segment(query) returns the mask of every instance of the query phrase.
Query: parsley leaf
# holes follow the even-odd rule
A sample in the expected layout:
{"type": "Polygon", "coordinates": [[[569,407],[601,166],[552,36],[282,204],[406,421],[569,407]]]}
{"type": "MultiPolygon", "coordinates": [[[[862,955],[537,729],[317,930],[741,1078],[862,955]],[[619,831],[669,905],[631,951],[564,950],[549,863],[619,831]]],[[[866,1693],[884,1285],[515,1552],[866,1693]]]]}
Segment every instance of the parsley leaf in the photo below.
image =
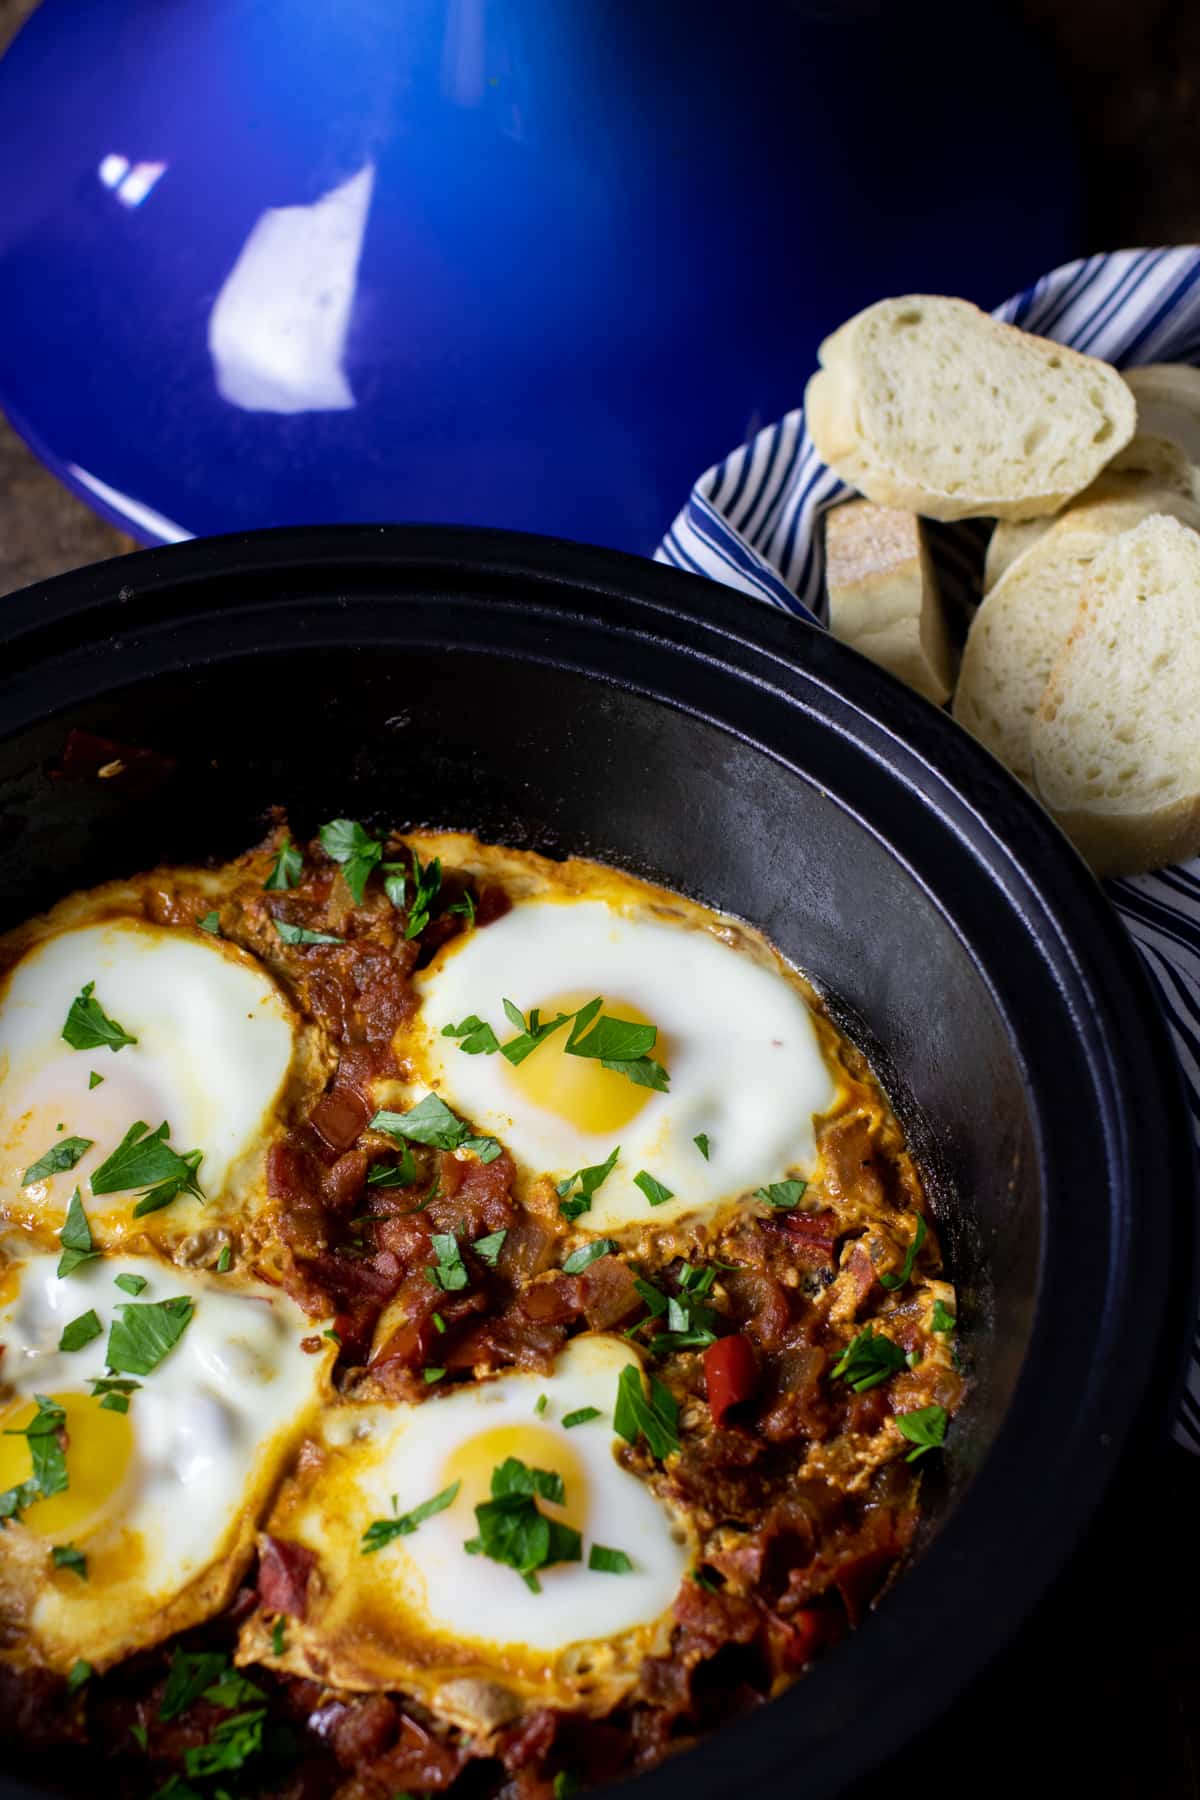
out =
{"type": "Polygon", "coordinates": [[[280,1657],[284,1654],[286,1646],[286,1629],[283,1616],[275,1618],[271,1633],[272,1651],[276,1657],[280,1657]]]}
{"type": "Polygon", "coordinates": [[[585,1406],[565,1415],[562,1420],[563,1429],[571,1429],[603,1416],[600,1409],[592,1406],[585,1406]]]}
{"type": "Polygon", "coordinates": [[[903,1436],[916,1446],[905,1458],[906,1462],[912,1463],[929,1450],[941,1447],[945,1439],[948,1417],[946,1409],[937,1403],[926,1407],[894,1416],[894,1421],[903,1436]]]}
{"type": "MultiPolygon", "coordinates": [[[[7,1517],[29,1505],[37,1498],[49,1498],[68,1489],[69,1484],[62,1438],[66,1415],[62,1406],[45,1396],[35,1394],[36,1411],[33,1418],[26,1427],[5,1429],[4,1436],[24,1436],[28,1443],[32,1464],[32,1483],[37,1491],[18,1501],[11,1511],[2,1515],[7,1517]]],[[[9,1489],[8,1494],[19,1493],[20,1489],[9,1489]]],[[[31,1483],[22,1483],[22,1489],[27,1489],[31,1483]]]]}
{"type": "Polygon", "coordinates": [[[69,1203],[66,1218],[60,1233],[61,1254],[57,1267],[57,1274],[60,1279],[70,1275],[75,1269],[99,1255],[94,1247],[90,1229],[81,1199],[80,1190],[76,1186],[69,1203]]]}
{"type": "Polygon", "coordinates": [[[106,1354],[106,1364],[114,1372],[145,1376],[157,1367],[178,1342],[194,1314],[194,1302],[186,1295],[158,1302],[120,1304],[116,1310],[122,1316],[111,1323],[106,1354]]]}
{"type": "Polygon", "coordinates": [[[221,1249],[215,1266],[216,1272],[222,1274],[228,1272],[232,1264],[232,1250],[230,1244],[224,1244],[221,1249]]]}
{"type": "Polygon", "coordinates": [[[881,1286],[888,1290],[894,1290],[906,1284],[911,1276],[917,1255],[927,1235],[927,1227],[925,1219],[918,1213],[916,1228],[900,1271],[897,1275],[883,1274],[879,1277],[881,1286]]]}
{"type": "Polygon", "coordinates": [[[383,1550],[383,1544],[390,1544],[395,1537],[409,1537],[416,1532],[417,1525],[425,1525],[425,1520],[434,1517],[435,1512],[442,1512],[453,1505],[462,1486],[461,1481],[454,1481],[431,1499],[425,1499],[410,1512],[396,1512],[396,1496],[392,1495],[392,1517],[388,1519],[374,1519],[362,1535],[362,1555],[371,1555],[372,1550],[383,1550]]]}
{"type": "Polygon", "coordinates": [[[556,1191],[559,1197],[559,1212],[569,1220],[573,1220],[591,1209],[591,1202],[595,1193],[615,1167],[619,1156],[619,1145],[604,1163],[588,1167],[577,1171],[557,1184],[556,1191]],[[572,1190],[578,1184],[579,1194],[572,1199],[572,1190]]]}
{"type": "Polygon", "coordinates": [[[534,1410],[536,1416],[541,1417],[545,1415],[549,1403],[547,1395],[544,1393],[540,1395],[535,1403],[534,1410]]]}
{"type": "Polygon", "coordinates": [[[508,1234],[505,1228],[474,1240],[472,1249],[489,1267],[495,1267],[504,1242],[508,1234]]]}
{"type": "Polygon", "coordinates": [[[220,935],[219,914],[216,910],[212,910],[196,921],[198,928],[212,935],[220,935]]]}
{"type": "Polygon", "coordinates": [[[563,1272],[571,1275],[581,1273],[593,1262],[615,1251],[616,1245],[612,1239],[600,1238],[571,1253],[562,1264],[563,1272]]]}
{"type": "Polygon", "coordinates": [[[593,1571],[621,1574],[633,1571],[633,1562],[624,1551],[593,1543],[590,1549],[588,1561],[588,1568],[593,1571]]]}
{"type": "Polygon", "coordinates": [[[647,1055],[657,1041],[657,1028],[652,1025],[641,1025],[598,1013],[603,1001],[599,998],[577,1011],[565,1048],[567,1054],[599,1060],[602,1067],[624,1075],[636,1084],[666,1092],[669,1087],[669,1076],[665,1068],[647,1055]]]}
{"type": "Polygon", "coordinates": [[[418,1169],[412,1153],[406,1145],[402,1145],[399,1161],[395,1164],[377,1163],[372,1165],[367,1176],[367,1184],[382,1187],[407,1187],[418,1181],[418,1169]]]}
{"type": "Polygon", "coordinates": [[[102,1334],[103,1327],[99,1318],[94,1309],[90,1309],[65,1325],[60,1336],[59,1351],[70,1352],[78,1351],[102,1334]]]}
{"type": "Polygon", "coordinates": [[[203,1697],[213,1704],[231,1711],[250,1702],[265,1700],[266,1696],[262,1689],[236,1669],[230,1669],[213,1685],[205,1689],[203,1697]]]}
{"type": "Polygon", "coordinates": [[[481,1554],[518,1572],[532,1592],[541,1592],[535,1572],[554,1563],[580,1561],[583,1541],[577,1531],[546,1516],[536,1504],[539,1497],[560,1505],[564,1497],[562,1478],[554,1472],[530,1468],[512,1456],[491,1473],[491,1499],[475,1507],[479,1536],[463,1545],[469,1554],[481,1554]]]}
{"type": "Polygon", "coordinates": [[[710,1140],[707,1134],[703,1133],[698,1133],[692,1140],[695,1145],[706,1162],[710,1160],[710,1140]]]}
{"type": "Polygon", "coordinates": [[[679,1449],[678,1428],[678,1406],[672,1394],[651,1375],[649,1382],[649,1397],[645,1394],[640,1366],[631,1363],[623,1369],[619,1381],[613,1421],[615,1432],[629,1443],[634,1445],[640,1436],[644,1436],[652,1454],[661,1460],[679,1449]]]}
{"type": "Polygon", "coordinates": [[[831,1370],[832,1376],[845,1379],[855,1393],[862,1393],[882,1383],[906,1365],[906,1355],[902,1348],[884,1335],[875,1333],[869,1324],[848,1345],[831,1370]]]}
{"type": "Polygon", "coordinates": [[[476,907],[474,898],[470,891],[465,891],[461,898],[450,905],[446,910],[451,915],[461,916],[466,919],[468,929],[474,928],[476,913],[476,907]]]}
{"type": "Polygon", "coordinates": [[[808,1183],[803,1180],[786,1180],[756,1189],[754,1195],[776,1210],[792,1210],[798,1205],[806,1190],[808,1183]]]}
{"type": "Polygon", "coordinates": [[[379,839],[371,837],[358,822],[347,819],[337,819],[323,826],[319,833],[319,841],[326,854],[341,866],[356,905],[362,904],[367,879],[382,860],[383,846],[379,839]]]}
{"type": "Polygon", "coordinates": [[[956,1315],[950,1312],[940,1298],[934,1300],[931,1316],[931,1328],[934,1332],[947,1333],[955,1331],[957,1322],[956,1315]]]}
{"type": "Polygon", "coordinates": [[[181,1155],[166,1143],[171,1128],[165,1120],[153,1134],[144,1122],[138,1121],[128,1131],[118,1147],[93,1173],[91,1181],[92,1194],[99,1195],[139,1188],[145,1189],[132,1211],[135,1218],[163,1208],[184,1191],[204,1199],[195,1174],[204,1154],[197,1149],[181,1155]]]}
{"type": "Polygon", "coordinates": [[[499,1047],[501,1052],[512,1066],[518,1066],[543,1042],[574,1016],[568,1013],[559,1013],[553,1019],[542,1022],[538,1008],[531,1009],[527,1019],[511,1000],[504,999],[502,1003],[507,1017],[516,1028],[518,1034],[499,1047]]]}
{"type": "Polygon", "coordinates": [[[578,1778],[568,1770],[560,1770],[554,1775],[553,1788],[553,1800],[573,1800],[573,1796],[577,1793],[580,1785],[578,1778]]]}
{"type": "Polygon", "coordinates": [[[212,1685],[228,1672],[229,1664],[227,1656],[220,1652],[189,1652],[179,1649],[173,1653],[159,1711],[159,1718],[164,1722],[174,1719],[185,1711],[212,1685]]]}
{"type": "Polygon", "coordinates": [[[21,1178],[21,1186],[27,1186],[46,1179],[54,1174],[72,1169],[95,1141],[72,1136],[61,1140],[25,1170],[21,1178]]]}
{"type": "Polygon", "coordinates": [[[280,938],[286,943],[294,945],[343,945],[346,940],[335,935],[301,927],[280,918],[273,918],[273,923],[280,938]]]}
{"type": "Polygon", "coordinates": [[[441,1035],[459,1040],[459,1049],[468,1055],[493,1054],[501,1048],[493,1027],[474,1014],[470,1014],[457,1025],[448,1024],[442,1028],[441,1035]]]}
{"type": "Polygon", "coordinates": [[[409,906],[409,914],[404,933],[406,941],[418,936],[428,925],[433,907],[436,903],[441,887],[441,859],[434,859],[423,867],[417,853],[412,851],[412,867],[415,891],[409,906]]]}
{"type": "Polygon", "coordinates": [[[129,1406],[129,1395],[141,1388],[141,1383],[129,1379],[104,1377],[92,1379],[91,1396],[100,1398],[101,1409],[127,1414],[129,1406]]]}
{"type": "Polygon", "coordinates": [[[55,1568],[69,1569],[83,1580],[88,1580],[87,1558],[85,1554],[72,1544],[54,1545],[51,1552],[55,1568]]]}
{"type": "Polygon", "coordinates": [[[428,1272],[433,1283],[444,1291],[459,1291],[469,1286],[469,1273],[463,1261],[457,1238],[452,1234],[433,1234],[430,1241],[437,1260],[435,1265],[429,1265],[428,1272]]]}
{"type": "Polygon", "coordinates": [[[423,1379],[428,1386],[441,1380],[447,1372],[445,1367],[427,1367],[422,1371],[423,1379]]]}
{"type": "Polygon", "coordinates": [[[281,891],[295,888],[300,882],[303,869],[303,860],[301,852],[293,844],[286,833],[282,839],[264,888],[269,891],[281,891]]]}
{"type": "Polygon", "coordinates": [[[99,1001],[94,998],[95,981],[86,984],[71,1005],[61,1034],[71,1047],[78,1050],[107,1047],[115,1053],[125,1046],[136,1044],[138,1040],[105,1013],[99,1001]]]}
{"type": "Polygon", "coordinates": [[[90,1679],[94,1672],[92,1664],[81,1658],[74,1662],[68,1674],[66,1684],[68,1693],[74,1693],[90,1679]]]}
{"type": "Polygon", "coordinates": [[[652,1207],[660,1206],[674,1197],[672,1191],[643,1169],[634,1178],[634,1183],[643,1193],[652,1207]]]}
{"type": "Polygon", "coordinates": [[[124,1273],[114,1277],[114,1283],[118,1288],[134,1297],[138,1296],[148,1285],[147,1279],[140,1275],[124,1273]]]}
{"type": "Polygon", "coordinates": [[[24,1511],[42,1497],[40,1488],[36,1480],[31,1478],[0,1493],[0,1530],[4,1530],[11,1519],[19,1519],[24,1511]]]}
{"type": "Polygon", "coordinates": [[[263,1747],[263,1728],[268,1712],[264,1707],[233,1715],[216,1726],[207,1742],[184,1750],[184,1764],[187,1775],[203,1777],[223,1772],[240,1770],[263,1747]]]}
{"type": "Polygon", "coordinates": [[[468,1126],[454,1114],[436,1094],[430,1093],[415,1107],[403,1114],[389,1111],[378,1111],[370,1121],[370,1128],[398,1140],[406,1139],[447,1151],[464,1148],[474,1151],[482,1163],[489,1163],[501,1155],[501,1147],[494,1139],[472,1135],[468,1126]]]}

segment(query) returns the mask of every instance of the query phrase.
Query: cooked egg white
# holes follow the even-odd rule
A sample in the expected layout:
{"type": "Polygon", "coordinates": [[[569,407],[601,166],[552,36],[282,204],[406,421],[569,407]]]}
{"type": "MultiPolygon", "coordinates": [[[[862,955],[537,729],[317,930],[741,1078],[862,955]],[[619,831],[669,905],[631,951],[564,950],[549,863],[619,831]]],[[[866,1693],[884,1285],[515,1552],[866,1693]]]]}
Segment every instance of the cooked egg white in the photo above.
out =
{"type": "Polygon", "coordinates": [[[319,1560],[305,1622],[289,1621],[285,1652],[273,1657],[269,1620],[252,1619],[242,1637],[241,1660],[264,1660],[353,1689],[398,1688],[418,1694],[439,1713],[480,1731],[519,1711],[524,1695],[541,1704],[605,1710],[635,1682],[644,1655],[665,1649],[671,1626],[670,1608],[693,1555],[688,1529],[642,1481],[618,1463],[613,1411],[621,1370],[638,1359],[628,1344],[608,1336],[582,1336],[563,1351],[550,1378],[519,1372],[436,1395],[419,1405],[342,1406],[324,1415],[320,1459],[305,1456],[306,1471],[287,1486],[267,1529],[310,1546],[319,1560]],[[564,1504],[539,1503],[544,1511],[582,1534],[582,1561],[551,1565],[538,1572],[539,1593],[530,1591],[518,1571],[463,1548],[478,1532],[475,1507],[490,1498],[492,1472],[509,1458],[562,1476],[564,1504]],[[411,1511],[457,1484],[454,1502],[375,1552],[363,1551],[363,1537],[371,1523],[411,1511]],[[614,1575],[588,1567],[592,1544],[627,1553],[632,1570],[614,1575]],[[569,1428],[563,1420],[589,1406],[600,1416],[569,1428]]]}
{"type": "Polygon", "coordinates": [[[496,922],[451,942],[419,978],[422,1013],[403,1050],[420,1079],[405,1096],[411,1102],[431,1088],[479,1131],[499,1137],[526,1171],[561,1179],[620,1155],[577,1224],[581,1231],[599,1233],[705,1215],[789,1174],[810,1175],[815,1161],[814,1117],[832,1108],[838,1092],[809,1008],[795,983],[706,930],[604,900],[573,897],[523,900],[496,922]],[[444,1030],[473,1014],[491,1026],[502,1044],[516,1034],[501,1004],[506,997],[526,1016],[536,1007],[543,1022],[601,996],[604,1014],[658,1030],[651,1056],[667,1070],[670,1088],[663,1093],[566,1050],[568,1025],[547,1038],[516,1068],[501,1054],[469,1054],[444,1030]],[[639,1175],[670,1191],[672,1197],[652,1207],[639,1175]]]}
{"type": "Polygon", "coordinates": [[[154,1232],[183,1232],[221,1219],[223,1197],[250,1157],[261,1170],[261,1151],[292,1061],[296,1031],[295,1015],[274,981],[253,959],[224,942],[125,917],[44,937],[27,949],[0,987],[0,1219],[56,1230],[78,1184],[101,1242],[115,1242],[130,1228],[137,1189],[91,1197],[88,1180],[139,1120],[153,1132],[166,1120],[172,1149],[203,1152],[197,1175],[206,1201],[183,1195],[147,1220],[154,1232]],[[118,1048],[74,1049],[62,1036],[71,1005],[89,983],[103,1012],[138,1041],[118,1048]],[[28,1182],[25,1173],[57,1145],[71,1138],[90,1142],[73,1166],[28,1182]]]}
{"type": "MultiPolygon", "coordinates": [[[[300,1348],[314,1328],[285,1296],[264,1287],[234,1288],[227,1278],[190,1273],[146,1258],[96,1258],[60,1279],[56,1257],[29,1251],[11,1237],[0,1248],[0,1432],[20,1434],[37,1413],[37,1395],[59,1404],[64,1411],[66,1490],[34,1501],[0,1535],[0,1643],[15,1660],[67,1671],[79,1657],[100,1668],[213,1614],[228,1603],[252,1555],[254,1535],[288,1455],[326,1391],[333,1347],[318,1337],[315,1355],[300,1348]],[[125,1413],[106,1406],[91,1384],[105,1375],[109,1330],[122,1305],[134,1309],[182,1295],[191,1298],[193,1313],[179,1340],[150,1372],[138,1376],[125,1413]],[[101,1331],[76,1350],[60,1348],[64,1327],[94,1312],[101,1331]],[[73,1547],[86,1558],[86,1577],[54,1562],[53,1548],[73,1547]],[[117,1276],[145,1284],[135,1296],[115,1285],[117,1276]]],[[[31,1441],[21,1434],[0,1436],[0,1494],[30,1479],[33,1468],[31,1441]]]]}

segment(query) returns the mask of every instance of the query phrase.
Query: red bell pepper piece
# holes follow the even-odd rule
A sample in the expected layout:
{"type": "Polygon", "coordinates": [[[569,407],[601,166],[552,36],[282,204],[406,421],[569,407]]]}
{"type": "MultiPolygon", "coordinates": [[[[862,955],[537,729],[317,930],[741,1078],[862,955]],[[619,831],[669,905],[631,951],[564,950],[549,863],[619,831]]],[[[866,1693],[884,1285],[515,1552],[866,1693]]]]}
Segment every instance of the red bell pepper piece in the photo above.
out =
{"type": "Polygon", "coordinates": [[[749,1340],[738,1333],[718,1340],[704,1351],[704,1364],[707,1393],[713,1422],[719,1429],[724,1425],[726,1414],[731,1407],[751,1398],[756,1391],[759,1375],[757,1359],[749,1340]]]}

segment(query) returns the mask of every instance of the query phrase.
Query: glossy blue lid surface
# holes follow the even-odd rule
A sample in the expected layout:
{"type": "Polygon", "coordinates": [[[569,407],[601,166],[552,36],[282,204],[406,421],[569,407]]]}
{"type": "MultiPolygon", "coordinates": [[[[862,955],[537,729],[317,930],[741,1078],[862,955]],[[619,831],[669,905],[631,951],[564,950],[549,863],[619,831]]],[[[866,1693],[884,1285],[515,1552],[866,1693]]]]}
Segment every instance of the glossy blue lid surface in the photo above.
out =
{"type": "Polygon", "coordinates": [[[689,0],[347,0],[321,8],[280,0],[45,0],[0,64],[0,403],[40,455],[81,494],[146,541],[300,521],[460,520],[547,531],[650,553],[699,470],[799,400],[820,338],[849,312],[889,291],[952,290],[991,305],[1072,249],[1074,171],[1064,114],[1043,52],[995,0],[959,5],[689,0]]]}

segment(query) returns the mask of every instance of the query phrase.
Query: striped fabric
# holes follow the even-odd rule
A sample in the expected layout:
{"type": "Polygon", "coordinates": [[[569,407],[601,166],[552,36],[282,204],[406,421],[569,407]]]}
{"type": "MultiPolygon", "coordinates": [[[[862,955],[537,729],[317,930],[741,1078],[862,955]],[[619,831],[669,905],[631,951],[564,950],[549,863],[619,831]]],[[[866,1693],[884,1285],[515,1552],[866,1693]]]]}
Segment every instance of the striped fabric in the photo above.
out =
{"type": "MultiPolygon", "coordinates": [[[[805,430],[803,409],[796,409],[702,475],[657,552],[658,559],[724,583],[816,624],[825,624],[822,514],[853,492],[822,464],[805,430]]],[[[1099,254],[1058,268],[997,309],[995,316],[1124,366],[1167,360],[1200,364],[1200,246],[1099,254]]],[[[1108,884],[1108,891],[1143,959],[1162,1002],[1188,1086],[1194,1128],[1200,1143],[1200,858],[1186,865],[1108,884]]],[[[943,589],[953,599],[973,604],[978,598],[982,554],[990,527],[982,522],[930,526],[930,540],[943,589]]],[[[1175,1437],[1188,1448],[1200,1453],[1200,1334],[1199,1328],[1175,1437]]]]}

